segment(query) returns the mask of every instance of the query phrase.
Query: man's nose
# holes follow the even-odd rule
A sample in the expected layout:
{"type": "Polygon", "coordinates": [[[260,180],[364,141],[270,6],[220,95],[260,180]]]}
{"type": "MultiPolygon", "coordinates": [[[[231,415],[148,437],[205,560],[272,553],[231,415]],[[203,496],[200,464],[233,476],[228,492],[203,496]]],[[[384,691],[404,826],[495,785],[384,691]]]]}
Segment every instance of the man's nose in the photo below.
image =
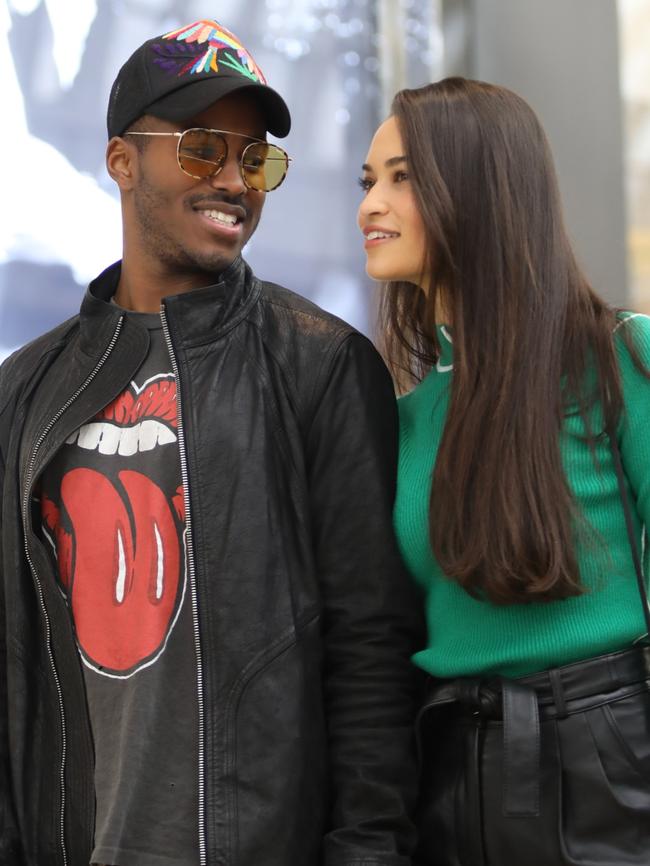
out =
{"type": "Polygon", "coordinates": [[[223,164],[219,172],[208,179],[213,188],[223,190],[234,196],[241,195],[246,192],[247,188],[243,180],[240,161],[238,155],[230,146],[223,164]]]}

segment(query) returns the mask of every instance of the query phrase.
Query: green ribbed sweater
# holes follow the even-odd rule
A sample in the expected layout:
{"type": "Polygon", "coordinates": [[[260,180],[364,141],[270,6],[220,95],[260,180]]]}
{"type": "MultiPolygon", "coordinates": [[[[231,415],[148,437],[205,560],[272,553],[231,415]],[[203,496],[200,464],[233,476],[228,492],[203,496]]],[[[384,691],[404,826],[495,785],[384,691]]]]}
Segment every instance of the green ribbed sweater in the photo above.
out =
{"type": "MultiPolygon", "coordinates": [[[[400,452],[395,517],[397,536],[404,559],[424,595],[428,632],[427,645],[414,655],[414,663],[435,676],[450,677],[486,673],[519,676],[626,647],[646,631],[611,454],[605,441],[595,448],[601,469],[596,470],[588,444],[580,438],[585,429],[579,416],[568,417],[560,434],[560,448],[567,480],[580,510],[598,535],[576,542],[581,578],[588,591],[581,596],[562,601],[524,605],[500,606],[474,599],[443,574],[431,551],[428,534],[428,508],[432,472],[446,417],[453,366],[451,338],[443,326],[439,335],[443,353],[437,365],[415,389],[398,401],[400,422],[400,452]]],[[[636,512],[636,532],[640,543],[643,525],[650,526],[650,382],[638,372],[618,333],[615,337],[623,384],[625,409],[618,431],[622,458],[636,512]]],[[[650,368],[650,317],[631,314],[616,329],[629,328],[642,361],[650,368]]]]}

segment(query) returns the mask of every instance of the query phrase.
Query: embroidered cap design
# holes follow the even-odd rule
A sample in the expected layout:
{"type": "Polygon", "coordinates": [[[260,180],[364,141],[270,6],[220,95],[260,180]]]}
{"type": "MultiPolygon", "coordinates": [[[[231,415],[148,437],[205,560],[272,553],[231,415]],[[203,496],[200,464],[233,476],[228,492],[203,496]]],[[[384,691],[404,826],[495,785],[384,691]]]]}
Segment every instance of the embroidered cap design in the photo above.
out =
{"type": "Polygon", "coordinates": [[[217,21],[203,19],[169,32],[162,37],[166,41],[166,45],[158,44],[151,46],[159,56],[153,61],[168,72],[174,72],[179,76],[213,72],[219,74],[221,67],[225,67],[258,83],[267,84],[265,77],[250,53],[242,44],[235,35],[217,21]],[[175,54],[169,51],[172,46],[178,48],[175,54]]]}

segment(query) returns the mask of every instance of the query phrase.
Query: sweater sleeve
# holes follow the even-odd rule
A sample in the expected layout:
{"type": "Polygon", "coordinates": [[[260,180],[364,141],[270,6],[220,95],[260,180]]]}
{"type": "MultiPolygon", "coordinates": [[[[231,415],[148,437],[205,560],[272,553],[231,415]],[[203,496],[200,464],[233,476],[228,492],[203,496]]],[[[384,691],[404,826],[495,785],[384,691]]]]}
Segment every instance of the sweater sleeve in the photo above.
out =
{"type": "Polygon", "coordinates": [[[619,442],[624,469],[631,488],[640,520],[646,527],[650,527],[650,317],[639,314],[631,314],[619,323],[615,337],[619,361],[623,391],[624,407],[619,426],[619,442]],[[624,328],[637,354],[638,360],[648,371],[648,376],[638,367],[623,338],[624,328]]]}

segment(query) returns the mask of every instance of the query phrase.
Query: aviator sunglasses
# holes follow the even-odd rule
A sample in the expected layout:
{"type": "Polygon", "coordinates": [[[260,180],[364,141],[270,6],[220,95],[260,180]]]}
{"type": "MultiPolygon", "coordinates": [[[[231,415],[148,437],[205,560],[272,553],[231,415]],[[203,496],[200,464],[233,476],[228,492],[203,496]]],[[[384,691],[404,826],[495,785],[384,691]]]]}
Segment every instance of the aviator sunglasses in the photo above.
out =
{"type": "Polygon", "coordinates": [[[217,175],[223,167],[228,155],[228,145],[225,135],[234,135],[251,141],[243,150],[239,161],[241,176],[246,186],[252,190],[269,192],[279,187],[287,174],[290,158],[286,152],[277,145],[241,134],[228,131],[202,128],[191,128],[180,132],[126,132],[125,135],[164,136],[172,136],[178,138],[177,149],[177,161],[180,168],[184,173],[195,179],[203,179],[217,175]]]}

